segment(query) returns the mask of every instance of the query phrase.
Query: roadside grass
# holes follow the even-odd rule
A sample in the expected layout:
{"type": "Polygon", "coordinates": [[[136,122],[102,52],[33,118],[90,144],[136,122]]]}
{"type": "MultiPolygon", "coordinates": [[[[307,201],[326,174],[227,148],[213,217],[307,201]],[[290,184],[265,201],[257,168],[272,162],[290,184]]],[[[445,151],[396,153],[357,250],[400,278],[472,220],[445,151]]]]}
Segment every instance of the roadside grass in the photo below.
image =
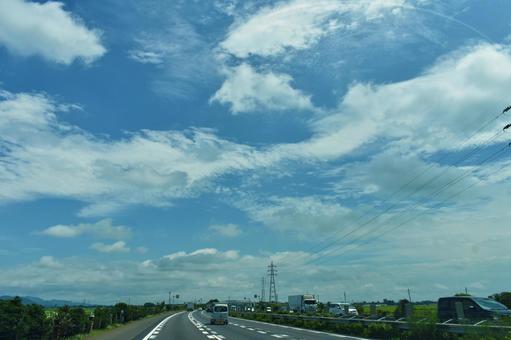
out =
{"type": "MultiPolygon", "coordinates": [[[[157,316],[165,313],[167,312],[161,312],[163,313],[151,314],[146,316],[140,319],[127,322],[128,323],[115,323],[110,325],[103,329],[96,329],[92,330],[92,332],[84,334],[79,334],[69,338],[69,340],[82,340],[94,338],[94,337],[106,334],[118,328],[132,324],[134,322],[145,319],[157,316]]],[[[92,311],[94,310],[93,308],[92,311]]]]}

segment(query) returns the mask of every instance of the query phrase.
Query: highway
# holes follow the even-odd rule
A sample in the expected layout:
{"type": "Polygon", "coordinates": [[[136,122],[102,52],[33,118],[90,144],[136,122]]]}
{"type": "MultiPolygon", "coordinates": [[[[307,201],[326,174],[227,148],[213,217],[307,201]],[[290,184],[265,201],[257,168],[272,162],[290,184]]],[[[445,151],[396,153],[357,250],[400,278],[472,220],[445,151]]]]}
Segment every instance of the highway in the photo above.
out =
{"type": "Polygon", "coordinates": [[[135,338],[137,340],[162,340],[166,339],[175,340],[205,340],[209,339],[224,340],[246,340],[250,339],[261,340],[273,340],[277,339],[294,340],[313,340],[356,339],[360,338],[296,328],[287,326],[271,324],[229,317],[229,325],[210,325],[210,316],[204,311],[195,311],[193,312],[182,312],[166,317],[158,322],[153,328],[144,331],[135,338]]]}

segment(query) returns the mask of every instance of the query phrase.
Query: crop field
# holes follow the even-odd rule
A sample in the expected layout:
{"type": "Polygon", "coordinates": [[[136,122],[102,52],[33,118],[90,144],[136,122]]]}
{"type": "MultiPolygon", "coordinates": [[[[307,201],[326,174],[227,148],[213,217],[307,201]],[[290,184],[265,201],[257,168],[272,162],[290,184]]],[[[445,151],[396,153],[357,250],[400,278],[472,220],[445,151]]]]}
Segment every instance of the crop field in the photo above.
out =
{"type": "MultiPolygon", "coordinates": [[[[413,305],[413,313],[415,317],[420,318],[436,319],[437,313],[437,308],[436,304],[431,304],[427,305],[413,305]]],[[[387,305],[377,305],[376,310],[378,315],[384,315],[393,316],[395,310],[396,310],[397,306],[387,305]]],[[[366,314],[370,314],[370,305],[363,305],[365,315],[366,314]]]]}

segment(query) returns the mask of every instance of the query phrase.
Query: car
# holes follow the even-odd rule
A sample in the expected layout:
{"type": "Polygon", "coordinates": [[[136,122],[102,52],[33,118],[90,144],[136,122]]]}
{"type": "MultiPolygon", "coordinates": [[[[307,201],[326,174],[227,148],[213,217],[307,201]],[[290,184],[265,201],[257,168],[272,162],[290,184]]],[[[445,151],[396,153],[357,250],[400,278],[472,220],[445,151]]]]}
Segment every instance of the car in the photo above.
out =
{"type": "Polygon", "coordinates": [[[457,306],[458,305],[463,318],[469,320],[499,319],[503,316],[511,316],[511,311],[504,305],[492,299],[479,297],[467,296],[457,296],[453,297],[445,297],[439,298],[437,305],[437,313],[439,321],[442,322],[458,319],[457,306]]]}
{"type": "Polygon", "coordinates": [[[358,312],[356,308],[352,305],[348,303],[329,303],[328,305],[328,309],[329,313],[335,316],[347,316],[349,315],[354,316],[358,316],[358,312]]]}
{"type": "Polygon", "coordinates": [[[228,305],[226,304],[215,304],[212,308],[211,322],[209,323],[214,324],[222,324],[227,325],[228,323],[228,305]]]}
{"type": "Polygon", "coordinates": [[[271,313],[272,312],[272,308],[268,306],[267,308],[266,306],[266,312],[271,313]]]}

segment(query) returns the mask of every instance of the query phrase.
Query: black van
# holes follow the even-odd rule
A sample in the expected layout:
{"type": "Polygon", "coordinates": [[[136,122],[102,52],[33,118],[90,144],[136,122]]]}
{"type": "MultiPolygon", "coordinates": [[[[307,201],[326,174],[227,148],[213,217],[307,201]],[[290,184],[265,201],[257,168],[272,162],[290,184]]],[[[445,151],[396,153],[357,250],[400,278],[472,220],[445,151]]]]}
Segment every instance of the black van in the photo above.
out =
{"type": "Polygon", "coordinates": [[[438,318],[441,323],[450,319],[457,320],[456,306],[456,302],[460,302],[463,310],[464,318],[470,320],[497,319],[503,316],[511,316],[511,311],[504,305],[492,299],[486,298],[467,296],[458,296],[454,297],[444,297],[439,299],[437,304],[438,318]]]}

